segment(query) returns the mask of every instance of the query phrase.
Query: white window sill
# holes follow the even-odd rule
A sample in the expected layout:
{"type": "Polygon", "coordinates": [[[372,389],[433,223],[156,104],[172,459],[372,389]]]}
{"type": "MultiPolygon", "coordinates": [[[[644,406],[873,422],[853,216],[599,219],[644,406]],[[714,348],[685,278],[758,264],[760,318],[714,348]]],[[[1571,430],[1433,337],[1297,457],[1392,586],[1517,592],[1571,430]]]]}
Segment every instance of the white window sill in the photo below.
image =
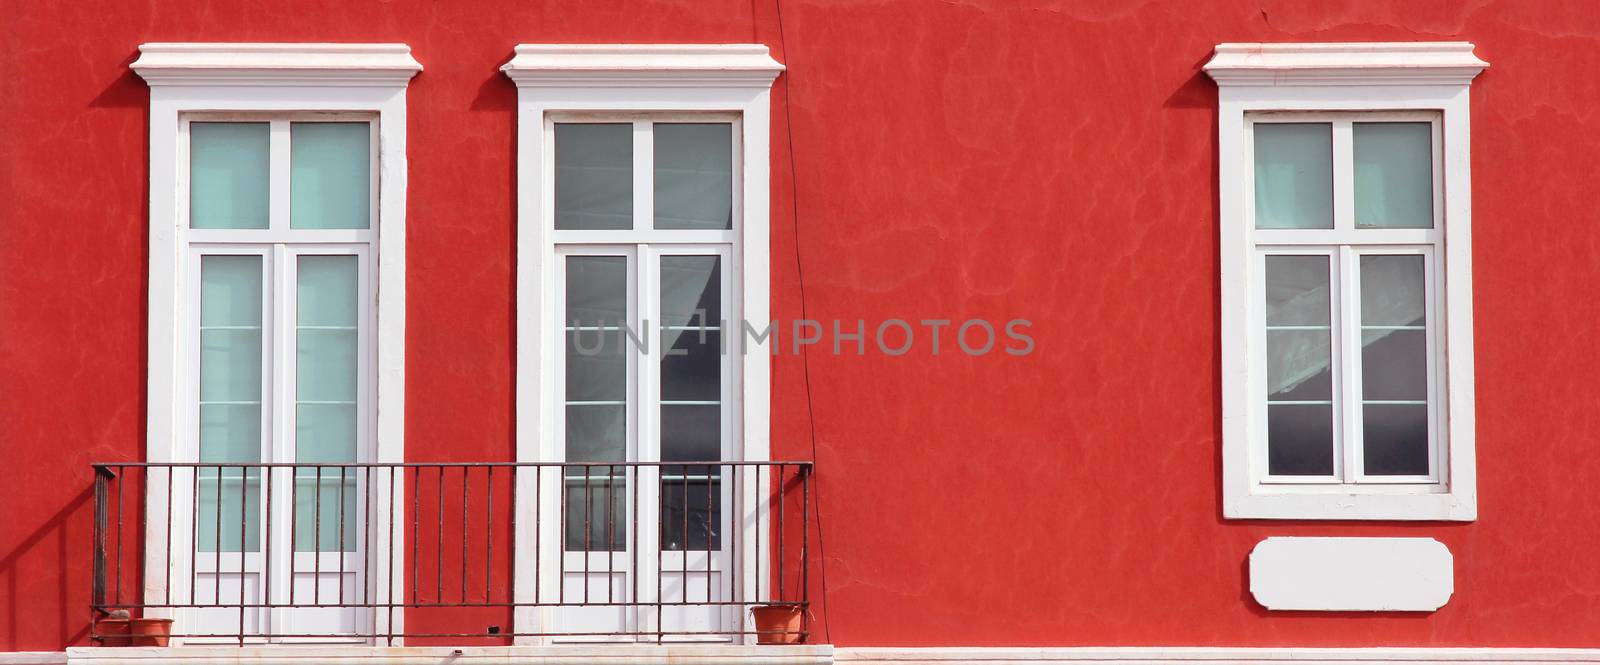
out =
{"type": "Polygon", "coordinates": [[[264,665],[297,665],[310,662],[325,664],[442,664],[459,665],[471,663],[506,665],[557,663],[580,665],[584,663],[761,663],[765,665],[830,665],[835,659],[832,645],[709,645],[671,644],[625,645],[589,645],[470,647],[289,646],[285,645],[258,646],[124,647],[72,647],[65,652],[67,665],[152,665],[168,663],[202,665],[217,663],[264,665]]]}
{"type": "Polygon", "coordinates": [[[1385,494],[1342,492],[1312,493],[1270,492],[1263,489],[1228,498],[1224,502],[1224,517],[1231,519],[1324,520],[1464,521],[1476,521],[1477,509],[1475,500],[1452,493],[1385,494]]]}

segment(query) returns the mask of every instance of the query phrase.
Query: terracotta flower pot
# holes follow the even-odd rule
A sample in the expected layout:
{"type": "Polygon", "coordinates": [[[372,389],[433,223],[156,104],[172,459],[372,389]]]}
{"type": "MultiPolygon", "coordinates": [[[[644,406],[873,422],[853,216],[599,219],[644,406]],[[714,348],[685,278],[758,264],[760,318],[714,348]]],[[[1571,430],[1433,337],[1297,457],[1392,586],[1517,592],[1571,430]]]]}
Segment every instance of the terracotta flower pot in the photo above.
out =
{"type": "Polygon", "coordinates": [[[754,622],[758,644],[800,644],[804,638],[802,630],[803,608],[798,605],[761,605],[750,608],[754,622]]]}
{"type": "Polygon", "coordinates": [[[128,620],[130,643],[134,646],[152,646],[163,647],[168,646],[173,620],[166,618],[138,618],[128,620]]]}
{"type": "Polygon", "coordinates": [[[129,629],[129,618],[104,618],[95,621],[95,631],[99,645],[105,647],[121,647],[130,646],[129,629]]]}

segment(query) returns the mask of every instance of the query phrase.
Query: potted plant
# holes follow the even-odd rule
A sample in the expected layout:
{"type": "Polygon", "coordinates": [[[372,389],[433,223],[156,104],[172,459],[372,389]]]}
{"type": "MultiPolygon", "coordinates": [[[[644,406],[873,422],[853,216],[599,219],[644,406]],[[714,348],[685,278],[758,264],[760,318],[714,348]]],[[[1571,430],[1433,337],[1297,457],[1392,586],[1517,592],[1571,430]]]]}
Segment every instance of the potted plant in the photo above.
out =
{"type": "Polygon", "coordinates": [[[798,644],[803,642],[805,636],[802,629],[804,608],[798,604],[767,604],[752,607],[751,611],[758,644],[798,644]]]}
{"type": "Polygon", "coordinates": [[[171,633],[172,619],[143,617],[128,620],[128,639],[132,646],[152,646],[163,647],[168,646],[171,633]]]}
{"type": "Polygon", "coordinates": [[[129,628],[129,611],[120,609],[111,611],[104,617],[96,620],[94,627],[95,638],[99,645],[105,647],[122,647],[130,645],[128,634],[129,628]]]}

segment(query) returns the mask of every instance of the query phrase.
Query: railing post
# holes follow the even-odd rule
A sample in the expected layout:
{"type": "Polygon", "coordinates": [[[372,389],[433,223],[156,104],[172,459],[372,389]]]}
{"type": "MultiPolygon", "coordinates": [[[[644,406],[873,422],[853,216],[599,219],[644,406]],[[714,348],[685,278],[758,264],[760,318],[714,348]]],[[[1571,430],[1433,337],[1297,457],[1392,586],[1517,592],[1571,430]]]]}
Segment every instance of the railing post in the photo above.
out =
{"type": "Polygon", "coordinates": [[[92,601],[95,610],[102,609],[106,600],[107,557],[108,489],[110,473],[105,467],[96,466],[94,484],[95,505],[94,514],[92,601]]]}

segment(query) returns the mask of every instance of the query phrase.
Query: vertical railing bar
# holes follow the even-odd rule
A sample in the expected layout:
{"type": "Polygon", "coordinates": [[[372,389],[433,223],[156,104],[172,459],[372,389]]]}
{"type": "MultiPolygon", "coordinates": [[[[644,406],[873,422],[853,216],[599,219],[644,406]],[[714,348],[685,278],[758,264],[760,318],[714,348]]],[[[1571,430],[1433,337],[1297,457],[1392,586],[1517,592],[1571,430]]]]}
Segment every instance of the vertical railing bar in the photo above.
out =
{"type": "Polygon", "coordinates": [[[221,607],[220,590],[220,582],[222,566],[221,562],[222,556],[221,542],[222,532],[222,506],[224,494],[222,478],[223,474],[223,467],[219,464],[216,468],[216,484],[215,493],[216,499],[215,519],[213,575],[214,581],[214,589],[213,606],[221,607]]]}
{"type": "Polygon", "coordinates": [[[753,602],[760,603],[764,601],[760,591],[762,584],[761,563],[768,558],[763,552],[761,545],[763,526],[763,520],[767,515],[767,510],[762,500],[766,484],[761,481],[764,470],[768,475],[770,484],[770,467],[762,465],[752,467],[753,472],[756,476],[753,483],[754,494],[753,498],[755,502],[752,507],[755,518],[753,529],[755,533],[755,540],[751,554],[756,562],[753,576],[754,581],[753,602]]]}
{"type": "Polygon", "coordinates": [[[313,606],[320,606],[320,561],[321,557],[320,540],[320,499],[322,487],[322,476],[323,466],[319,464],[315,466],[316,474],[313,492],[313,509],[314,513],[313,528],[313,548],[312,553],[314,566],[313,575],[313,606]]]}
{"type": "MultiPolygon", "coordinates": [[[[396,599],[394,595],[395,561],[395,553],[402,546],[397,541],[398,520],[394,516],[396,505],[396,470],[400,470],[400,479],[404,478],[403,467],[389,466],[389,532],[390,540],[388,544],[389,559],[385,581],[387,586],[383,594],[386,606],[386,646],[393,646],[394,628],[393,621],[396,599]]],[[[399,601],[404,600],[403,593],[399,601]]]]}
{"type": "Polygon", "coordinates": [[[559,495],[559,502],[560,516],[558,521],[560,530],[557,535],[558,539],[557,575],[558,579],[558,603],[565,603],[564,583],[565,577],[565,553],[567,545],[566,523],[568,510],[567,505],[567,466],[557,466],[560,484],[559,495]]]}
{"type": "Polygon", "coordinates": [[[262,557],[264,585],[263,603],[266,607],[263,611],[269,612],[269,620],[274,597],[271,584],[272,559],[270,553],[272,538],[272,531],[271,524],[273,509],[272,490],[274,468],[263,468],[263,478],[265,495],[264,510],[263,559],[262,557]]]}
{"type": "Polygon", "coordinates": [[[493,479],[496,466],[488,466],[486,470],[486,580],[484,603],[491,602],[491,594],[493,574],[493,506],[494,502],[493,479]]]}
{"type": "Polygon", "coordinates": [[[248,481],[249,468],[240,466],[241,496],[240,521],[239,604],[240,602],[237,640],[240,647],[244,644],[245,620],[245,567],[247,535],[248,529],[247,523],[248,507],[248,481]]]}
{"type": "Polygon", "coordinates": [[[297,588],[296,571],[296,561],[298,550],[298,475],[300,466],[296,465],[289,467],[288,472],[290,483],[288,501],[290,505],[290,536],[288,561],[289,560],[288,583],[290,590],[288,606],[292,607],[296,605],[296,592],[297,588]]]}
{"type": "Polygon", "coordinates": [[[802,634],[809,634],[811,626],[809,616],[809,503],[809,491],[812,478],[812,470],[810,466],[801,466],[797,470],[802,482],[802,536],[800,565],[801,579],[802,634]]]}
{"type": "Polygon", "coordinates": [[[174,467],[167,467],[165,475],[166,479],[165,524],[165,573],[163,577],[164,597],[165,604],[170,606],[172,602],[171,596],[172,582],[172,529],[173,515],[172,492],[174,467]]]}
{"type": "Polygon", "coordinates": [[[345,523],[346,519],[345,502],[345,489],[347,481],[347,466],[339,466],[340,473],[338,497],[338,556],[339,568],[337,582],[339,606],[343,606],[345,601],[345,571],[346,567],[345,554],[345,523]]]}
{"type": "Polygon", "coordinates": [[[688,593],[689,582],[688,578],[690,545],[689,516],[690,509],[689,486],[690,467],[686,465],[680,468],[682,502],[681,507],[682,514],[681,520],[680,573],[681,602],[687,604],[689,600],[688,593]]]}
{"type": "MultiPolygon", "coordinates": [[[[148,543],[149,526],[148,522],[149,512],[149,498],[152,482],[149,467],[139,469],[144,499],[139,504],[138,511],[140,523],[140,528],[137,537],[141,543],[148,543]]],[[[138,559],[147,549],[135,544],[136,549],[132,553],[138,559]]],[[[122,468],[119,477],[126,476],[126,469],[122,468]]],[[[144,583],[148,584],[148,574],[144,583]]],[[[140,569],[144,568],[141,563],[140,569]]],[[[144,600],[140,600],[141,605],[144,600]]]]}
{"type": "MultiPolygon", "coordinates": [[[[544,465],[535,465],[534,470],[534,546],[533,559],[535,568],[534,583],[534,600],[536,604],[542,602],[541,588],[542,568],[542,560],[541,537],[542,527],[540,523],[542,503],[541,485],[544,465]]],[[[518,482],[516,474],[520,474],[520,468],[514,473],[513,484],[513,509],[511,515],[511,522],[513,537],[513,550],[512,557],[515,562],[516,557],[523,554],[515,549],[515,535],[517,531],[517,511],[515,507],[515,493],[518,482]]],[[[513,575],[513,583],[517,576],[513,575]]]]}
{"type": "Polygon", "coordinates": [[[775,538],[775,545],[777,549],[778,564],[777,579],[777,600],[786,602],[785,583],[786,572],[784,547],[786,524],[785,514],[786,494],[786,465],[780,463],[777,470],[778,476],[776,488],[778,507],[778,528],[775,538]]]}
{"type": "Polygon", "coordinates": [[[422,467],[415,467],[412,474],[413,478],[413,489],[411,519],[412,517],[412,542],[409,550],[412,555],[412,584],[411,588],[412,604],[419,603],[420,593],[419,575],[420,563],[420,546],[419,531],[420,513],[419,506],[420,480],[422,473],[422,467]]]}
{"type": "MultiPolygon", "coordinates": [[[[738,554],[740,541],[744,532],[741,507],[742,480],[743,467],[730,464],[729,471],[731,478],[731,506],[728,517],[731,527],[725,537],[729,538],[730,560],[728,579],[729,600],[742,600],[739,594],[738,581],[742,574],[743,566],[738,554]]],[[[740,615],[736,620],[740,630],[743,630],[743,605],[734,606],[740,615]]]]}
{"type": "Polygon", "coordinates": [[[654,508],[658,529],[658,538],[654,548],[657,556],[657,565],[655,569],[657,584],[657,593],[655,599],[655,630],[658,644],[663,643],[663,630],[664,568],[664,554],[666,538],[665,529],[666,518],[665,511],[666,504],[665,497],[667,490],[663,479],[665,474],[665,466],[656,465],[656,477],[654,485],[657,490],[657,504],[654,508]]]}
{"type": "Polygon", "coordinates": [[[590,477],[593,471],[593,466],[586,464],[584,468],[584,508],[585,512],[584,529],[583,573],[583,602],[587,605],[590,601],[590,555],[591,550],[592,510],[593,505],[591,491],[590,477]]]}
{"type": "Polygon", "coordinates": [[[121,604],[122,540],[123,542],[122,524],[125,519],[124,514],[125,508],[123,498],[123,487],[126,482],[125,467],[118,465],[116,473],[116,482],[117,516],[115,530],[116,547],[115,576],[115,589],[114,594],[116,603],[121,604]]]}
{"type": "Polygon", "coordinates": [[[106,549],[107,525],[109,509],[108,504],[108,470],[103,467],[95,467],[94,490],[95,501],[93,530],[94,534],[93,539],[94,546],[92,580],[92,602],[95,610],[104,605],[106,598],[107,553],[106,549]]]}
{"type": "MultiPolygon", "coordinates": [[[[707,479],[706,483],[707,499],[707,510],[705,522],[707,546],[706,584],[706,602],[714,602],[712,577],[713,559],[713,551],[720,551],[720,544],[716,542],[714,530],[712,525],[714,512],[713,505],[713,497],[717,496],[713,489],[713,470],[718,478],[722,471],[721,465],[707,467],[707,479]]],[[[720,483],[717,484],[720,489],[720,483]]]]}
{"type": "Polygon", "coordinates": [[[360,573],[362,580],[362,603],[375,603],[370,583],[372,570],[376,565],[373,544],[373,532],[372,495],[373,491],[372,476],[373,466],[366,466],[364,473],[364,481],[362,493],[363,504],[362,513],[362,539],[363,549],[361,558],[362,568],[360,573]]]}
{"type": "Polygon", "coordinates": [[[468,545],[469,541],[469,513],[468,509],[469,501],[469,466],[462,466],[462,524],[461,528],[462,538],[461,573],[461,591],[460,596],[462,605],[467,602],[467,585],[468,567],[467,563],[469,551],[468,545]]]}
{"type": "Polygon", "coordinates": [[[606,579],[608,603],[614,602],[613,589],[614,567],[615,561],[614,554],[615,550],[613,517],[614,505],[613,499],[614,495],[614,477],[617,468],[613,465],[608,465],[606,496],[607,552],[607,575],[606,579]]]}
{"type": "Polygon", "coordinates": [[[443,532],[445,523],[444,512],[445,507],[443,503],[444,497],[445,465],[437,465],[437,504],[436,513],[438,517],[438,522],[436,534],[436,592],[434,598],[435,603],[442,603],[443,537],[443,532]]]}
{"type": "Polygon", "coordinates": [[[638,467],[625,467],[624,472],[626,481],[625,490],[628,494],[631,505],[631,536],[627,545],[631,562],[629,572],[632,592],[628,600],[631,604],[628,616],[635,625],[639,622],[640,615],[637,610],[639,581],[638,551],[639,547],[638,531],[639,519],[639,496],[642,485],[641,476],[642,469],[638,467]],[[631,477],[625,475],[632,473],[631,477]]]}

